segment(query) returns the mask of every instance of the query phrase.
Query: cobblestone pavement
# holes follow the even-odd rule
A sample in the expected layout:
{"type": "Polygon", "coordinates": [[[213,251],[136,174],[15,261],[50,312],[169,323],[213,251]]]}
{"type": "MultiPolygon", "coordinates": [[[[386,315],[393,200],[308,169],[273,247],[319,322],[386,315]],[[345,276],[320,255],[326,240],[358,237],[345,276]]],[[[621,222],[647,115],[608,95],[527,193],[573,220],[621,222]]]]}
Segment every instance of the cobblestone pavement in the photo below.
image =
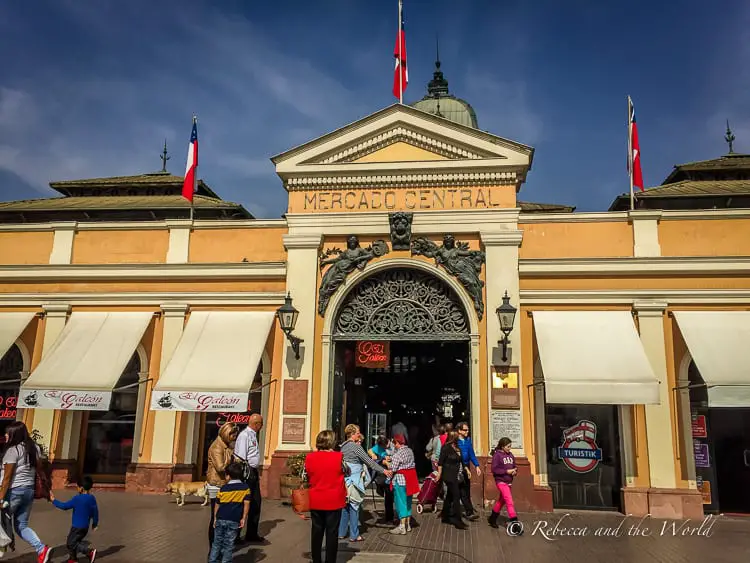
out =
{"type": "MultiPolygon", "coordinates": [[[[616,563],[655,561],[668,563],[745,562],[750,551],[750,518],[720,518],[697,531],[698,522],[690,522],[680,529],[681,522],[665,521],[659,520],[628,518],[618,514],[588,512],[521,515],[526,527],[523,537],[508,537],[504,530],[492,530],[484,520],[470,524],[470,530],[462,531],[441,524],[438,517],[431,513],[416,516],[414,530],[407,536],[393,536],[387,533],[390,526],[378,523],[372,502],[368,501],[365,507],[362,532],[367,541],[354,545],[342,542],[338,561],[357,563],[456,563],[467,562],[518,563],[529,562],[616,563]],[[601,535],[606,527],[612,535],[601,535]],[[702,535],[683,535],[691,531],[702,535]]],[[[205,563],[208,550],[207,532],[208,508],[200,506],[198,499],[190,499],[185,507],[178,507],[165,496],[144,496],[98,492],[101,515],[101,529],[90,536],[97,545],[102,563],[164,562],[169,561],[205,563]]],[[[309,522],[294,515],[290,508],[277,501],[264,501],[261,533],[267,536],[268,545],[239,548],[234,559],[237,563],[266,562],[295,563],[309,561],[309,522]]],[[[39,502],[32,512],[31,525],[43,540],[55,547],[51,562],[66,562],[65,540],[70,522],[70,514],[61,512],[44,502],[39,502]]],[[[5,556],[4,561],[31,563],[37,560],[22,540],[18,539],[18,550],[5,556]]],[[[60,498],[66,500],[72,492],[60,492],[60,498]]]]}

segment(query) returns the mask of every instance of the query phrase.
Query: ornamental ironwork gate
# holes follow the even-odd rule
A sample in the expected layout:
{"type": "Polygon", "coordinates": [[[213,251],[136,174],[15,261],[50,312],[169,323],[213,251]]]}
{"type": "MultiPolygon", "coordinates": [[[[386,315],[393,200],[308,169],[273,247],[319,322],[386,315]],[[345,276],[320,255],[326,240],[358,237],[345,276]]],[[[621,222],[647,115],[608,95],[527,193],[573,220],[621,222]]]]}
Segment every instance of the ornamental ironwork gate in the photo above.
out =
{"type": "Polygon", "coordinates": [[[415,269],[400,268],[383,271],[361,281],[347,296],[339,311],[334,325],[333,336],[334,340],[428,340],[432,341],[453,340],[470,340],[469,324],[463,305],[450,287],[438,278],[415,269]]]}

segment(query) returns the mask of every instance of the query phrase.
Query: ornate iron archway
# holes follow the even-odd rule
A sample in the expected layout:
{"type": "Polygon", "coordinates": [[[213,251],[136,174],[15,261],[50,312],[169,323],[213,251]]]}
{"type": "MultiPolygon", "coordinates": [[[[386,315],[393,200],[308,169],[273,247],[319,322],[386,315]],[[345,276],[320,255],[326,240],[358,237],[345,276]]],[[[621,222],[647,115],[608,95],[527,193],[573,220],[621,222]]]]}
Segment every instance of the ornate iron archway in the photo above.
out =
{"type": "Polygon", "coordinates": [[[384,271],[364,279],[346,296],[335,321],[332,337],[337,340],[363,340],[370,339],[393,340],[470,340],[469,320],[461,302],[450,287],[438,278],[415,269],[399,268],[384,271]]]}

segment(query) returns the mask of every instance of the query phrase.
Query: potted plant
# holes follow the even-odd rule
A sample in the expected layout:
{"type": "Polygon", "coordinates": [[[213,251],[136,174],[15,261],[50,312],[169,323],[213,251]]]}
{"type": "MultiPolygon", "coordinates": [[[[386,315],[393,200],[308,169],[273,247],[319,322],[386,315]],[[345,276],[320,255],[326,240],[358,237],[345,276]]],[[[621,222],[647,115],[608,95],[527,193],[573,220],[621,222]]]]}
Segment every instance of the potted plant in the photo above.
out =
{"type": "Polygon", "coordinates": [[[281,494],[282,498],[291,498],[292,491],[299,488],[303,483],[303,476],[305,460],[307,453],[301,453],[290,456],[286,461],[286,466],[289,470],[288,474],[281,475],[280,482],[281,494]]]}

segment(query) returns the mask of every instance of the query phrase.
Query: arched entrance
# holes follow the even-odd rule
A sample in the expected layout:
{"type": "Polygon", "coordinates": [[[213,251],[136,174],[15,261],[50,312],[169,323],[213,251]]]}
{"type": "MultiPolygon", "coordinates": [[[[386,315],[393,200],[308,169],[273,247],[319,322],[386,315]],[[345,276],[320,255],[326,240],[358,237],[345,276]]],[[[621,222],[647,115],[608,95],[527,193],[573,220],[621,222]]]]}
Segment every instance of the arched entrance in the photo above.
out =
{"type": "Polygon", "coordinates": [[[471,421],[471,325],[465,307],[456,291],[440,278],[417,268],[397,267],[374,272],[350,287],[334,315],[331,330],[333,365],[333,378],[330,403],[332,427],[342,436],[344,425],[351,423],[359,424],[367,439],[367,447],[371,446],[378,433],[399,422],[405,425],[421,471],[430,471],[429,463],[421,453],[431,437],[432,425],[439,420],[445,422],[471,421]]]}

